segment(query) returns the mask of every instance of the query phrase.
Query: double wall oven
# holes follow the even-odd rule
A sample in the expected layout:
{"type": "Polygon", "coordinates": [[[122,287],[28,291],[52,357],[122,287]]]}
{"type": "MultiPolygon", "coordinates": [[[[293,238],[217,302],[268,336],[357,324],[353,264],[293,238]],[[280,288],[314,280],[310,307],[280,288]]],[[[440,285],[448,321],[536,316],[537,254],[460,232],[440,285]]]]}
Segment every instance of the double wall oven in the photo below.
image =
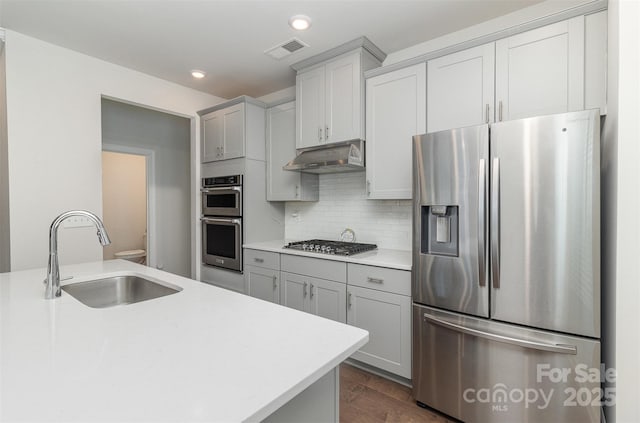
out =
{"type": "Polygon", "coordinates": [[[222,268],[242,273],[242,247],[243,237],[242,216],[243,204],[242,175],[230,175],[230,176],[203,178],[201,190],[202,196],[202,242],[203,264],[222,268]]]}

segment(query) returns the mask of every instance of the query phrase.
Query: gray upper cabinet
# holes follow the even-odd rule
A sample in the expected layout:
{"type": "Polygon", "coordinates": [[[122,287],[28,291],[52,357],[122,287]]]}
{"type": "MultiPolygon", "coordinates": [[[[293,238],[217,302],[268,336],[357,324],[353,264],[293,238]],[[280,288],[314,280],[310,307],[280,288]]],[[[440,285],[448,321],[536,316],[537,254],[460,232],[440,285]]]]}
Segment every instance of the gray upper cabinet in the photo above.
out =
{"type": "Polygon", "coordinates": [[[584,79],[585,69],[584,16],[579,16],[568,20],[549,25],[496,41],[496,84],[497,120],[508,120],[584,109],[584,79]]]}
{"type": "Polygon", "coordinates": [[[585,109],[599,108],[601,115],[606,114],[607,108],[607,28],[607,10],[585,16],[585,109]]]}
{"type": "Polygon", "coordinates": [[[494,55],[495,43],[490,43],[427,61],[427,132],[432,132],[493,122],[494,102],[494,55]]]}
{"type": "Polygon", "coordinates": [[[427,61],[427,133],[500,121],[594,108],[599,108],[604,115],[606,108],[606,11],[589,15],[576,17],[541,27],[479,46],[433,59],[427,61]]]}
{"type": "Polygon", "coordinates": [[[362,56],[366,53],[358,51],[331,60],[324,64],[309,70],[300,72],[297,77],[296,82],[297,116],[297,135],[296,144],[297,148],[302,148],[316,146],[322,144],[364,138],[363,71],[362,56]]]}
{"type": "Polygon", "coordinates": [[[366,165],[367,195],[369,199],[410,199],[412,195],[411,162],[412,152],[412,136],[425,133],[426,117],[426,67],[424,62],[416,65],[369,78],[366,82],[366,165]]]}
{"type": "Polygon", "coordinates": [[[266,129],[267,193],[267,201],[317,201],[319,196],[319,190],[318,175],[283,170],[282,167],[289,161],[294,158],[296,153],[295,140],[295,101],[267,108],[266,129]]]}
{"type": "Polygon", "coordinates": [[[386,55],[364,37],[293,65],[298,72],[296,79],[296,148],[306,148],[323,144],[364,138],[365,131],[364,124],[365,111],[364,96],[364,72],[380,65],[386,55]]]}
{"type": "Polygon", "coordinates": [[[244,157],[260,160],[265,160],[264,132],[265,118],[264,105],[256,100],[244,96],[229,101],[200,112],[201,118],[201,159],[202,163],[244,157]]]}

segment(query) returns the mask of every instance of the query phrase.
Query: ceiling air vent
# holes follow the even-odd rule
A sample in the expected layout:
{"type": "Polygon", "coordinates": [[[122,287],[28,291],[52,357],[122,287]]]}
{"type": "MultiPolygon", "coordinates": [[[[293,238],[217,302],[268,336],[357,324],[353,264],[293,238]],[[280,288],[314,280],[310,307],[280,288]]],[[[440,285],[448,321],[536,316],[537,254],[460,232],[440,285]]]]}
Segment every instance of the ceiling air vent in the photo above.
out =
{"type": "Polygon", "coordinates": [[[265,51],[264,53],[273,58],[279,60],[290,55],[295,52],[309,46],[297,38],[293,38],[272,48],[265,51]]]}

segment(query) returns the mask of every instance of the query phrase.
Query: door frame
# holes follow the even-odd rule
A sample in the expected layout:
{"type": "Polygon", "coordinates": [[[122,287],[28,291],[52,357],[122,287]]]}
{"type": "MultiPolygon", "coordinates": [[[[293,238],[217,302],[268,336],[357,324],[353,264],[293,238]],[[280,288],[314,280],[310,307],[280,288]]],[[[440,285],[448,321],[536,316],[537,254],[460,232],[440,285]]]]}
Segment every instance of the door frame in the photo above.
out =
{"type": "Polygon", "coordinates": [[[136,155],[145,157],[146,171],[146,191],[147,195],[146,212],[147,225],[146,229],[147,235],[146,246],[146,252],[147,266],[152,267],[156,267],[156,214],[155,207],[153,207],[156,203],[155,150],[147,149],[111,143],[102,143],[102,151],[136,155]]]}

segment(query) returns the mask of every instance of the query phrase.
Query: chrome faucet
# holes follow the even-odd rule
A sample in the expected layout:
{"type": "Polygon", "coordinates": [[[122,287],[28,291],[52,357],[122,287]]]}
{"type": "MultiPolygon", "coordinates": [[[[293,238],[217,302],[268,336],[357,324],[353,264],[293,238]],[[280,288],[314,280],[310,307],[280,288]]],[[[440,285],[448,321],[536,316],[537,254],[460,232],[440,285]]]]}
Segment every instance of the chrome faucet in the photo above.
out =
{"type": "Polygon", "coordinates": [[[59,265],[57,246],[57,234],[60,224],[66,219],[73,216],[85,217],[93,222],[97,229],[97,235],[101,245],[105,246],[110,244],[111,242],[102,221],[94,214],[90,212],[81,210],[72,210],[61,214],[52,222],[49,233],[49,258],[47,272],[47,276],[44,282],[46,283],[45,294],[45,299],[54,299],[61,296],[59,265]]]}

